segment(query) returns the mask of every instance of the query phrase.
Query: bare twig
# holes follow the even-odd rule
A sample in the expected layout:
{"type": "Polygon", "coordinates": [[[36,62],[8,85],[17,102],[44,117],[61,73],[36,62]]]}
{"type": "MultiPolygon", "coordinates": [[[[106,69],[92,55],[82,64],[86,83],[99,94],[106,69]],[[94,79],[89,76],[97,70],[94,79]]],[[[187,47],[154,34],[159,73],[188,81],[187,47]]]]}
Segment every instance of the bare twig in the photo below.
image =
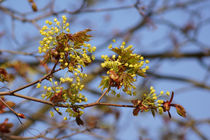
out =
{"type": "Polygon", "coordinates": [[[110,87],[106,89],[104,93],[102,93],[102,94],[98,99],[96,102],[97,103],[101,102],[100,101],[103,97],[110,89],[110,87]]]}
{"type": "Polygon", "coordinates": [[[20,113],[18,113],[13,109],[3,100],[2,99],[1,97],[0,100],[7,108],[8,108],[16,115],[21,124],[22,124],[21,120],[18,118],[20,117],[19,114],[20,113]]]}

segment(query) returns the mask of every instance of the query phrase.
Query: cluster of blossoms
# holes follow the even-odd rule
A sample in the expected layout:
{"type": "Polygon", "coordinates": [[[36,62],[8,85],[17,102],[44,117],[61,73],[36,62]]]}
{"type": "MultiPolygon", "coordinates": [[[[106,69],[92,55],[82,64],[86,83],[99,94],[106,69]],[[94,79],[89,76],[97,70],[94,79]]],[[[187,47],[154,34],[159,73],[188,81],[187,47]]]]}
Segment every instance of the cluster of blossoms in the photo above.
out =
{"type": "MultiPolygon", "coordinates": [[[[116,88],[119,89],[123,88],[122,90],[129,95],[134,95],[136,94],[134,90],[136,88],[133,84],[136,80],[137,75],[144,77],[146,72],[149,68],[149,66],[144,65],[149,63],[149,59],[144,61],[144,57],[140,55],[133,53],[132,45],[125,47],[125,42],[123,42],[119,48],[117,47],[113,48],[111,43],[111,45],[109,46],[109,50],[110,49],[118,55],[111,55],[113,56],[109,57],[106,55],[102,55],[102,59],[104,59],[104,62],[100,64],[103,68],[107,69],[107,74],[110,76],[103,76],[100,85],[102,88],[102,90],[106,88],[114,87],[118,87],[116,88]]],[[[110,89],[113,94],[116,94],[115,90],[110,89]]],[[[112,41],[115,42],[115,40],[112,41]]]]}
{"type": "Polygon", "coordinates": [[[54,22],[52,22],[47,20],[46,23],[51,27],[49,27],[45,25],[40,31],[41,35],[45,36],[44,37],[42,41],[40,41],[40,46],[38,47],[39,53],[45,53],[45,56],[43,62],[44,63],[56,61],[59,61],[61,69],[62,68],[68,68],[71,73],[75,68],[81,68],[81,66],[85,67],[88,64],[92,62],[95,58],[92,54],[92,56],[90,56],[86,53],[92,53],[97,49],[94,45],[93,48],[90,44],[84,43],[89,41],[91,36],[86,33],[92,30],[86,29],[80,32],[78,32],[74,34],[68,33],[70,32],[69,25],[65,16],[61,16],[63,20],[61,24],[55,17],[54,22]]]}
{"type": "MultiPolygon", "coordinates": [[[[76,121],[80,126],[84,122],[79,118],[83,114],[82,107],[76,107],[75,104],[83,102],[87,102],[87,98],[79,92],[83,90],[84,86],[81,81],[82,78],[86,78],[87,74],[83,73],[83,68],[89,64],[95,59],[95,55],[91,55],[96,49],[96,47],[84,42],[90,41],[91,35],[86,34],[92,30],[88,29],[72,34],[70,33],[69,24],[66,17],[62,15],[62,22],[60,22],[55,18],[53,22],[47,20],[45,23],[49,26],[44,25],[40,32],[44,37],[42,41],[40,41],[40,45],[38,49],[40,54],[44,54],[44,58],[41,63],[45,65],[48,63],[55,63],[53,70],[57,65],[62,69],[66,69],[68,70],[65,77],[61,77],[55,80],[52,78],[48,78],[49,82],[51,82],[51,86],[43,86],[45,94],[41,94],[43,98],[48,99],[56,105],[61,103],[71,107],[66,109],[70,117],[76,117],[76,121]]],[[[118,47],[113,47],[111,43],[108,48],[112,50],[116,54],[109,57],[106,55],[101,56],[104,61],[101,65],[106,71],[107,75],[102,77],[102,80],[99,86],[100,86],[102,90],[106,89],[115,95],[119,96],[121,95],[116,93],[117,88],[129,95],[136,95],[134,82],[136,81],[137,76],[146,77],[146,71],[150,68],[145,64],[149,64],[149,60],[145,60],[143,56],[133,53],[132,45],[126,46],[125,41],[118,47]]],[[[181,105],[171,103],[173,99],[173,91],[170,101],[163,101],[161,98],[166,95],[170,96],[169,92],[164,93],[162,90],[158,96],[157,95],[155,89],[151,86],[149,93],[145,93],[141,100],[137,99],[131,101],[135,106],[132,114],[137,115],[139,111],[151,111],[154,116],[156,111],[160,114],[167,111],[170,118],[170,106],[176,107],[178,114],[185,117],[186,113],[184,109],[181,105]]],[[[37,83],[37,88],[42,87],[41,83],[37,83]]],[[[54,112],[50,111],[51,116],[54,116],[54,112]]],[[[56,110],[60,115],[59,109],[60,108],[56,108],[56,110]]],[[[64,116],[64,120],[68,119],[64,116]]]]}
{"type": "MultiPolygon", "coordinates": [[[[83,73],[83,68],[89,64],[95,59],[94,55],[88,55],[95,51],[97,47],[91,45],[87,43],[90,39],[91,35],[86,34],[92,30],[86,29],[82,31],[72,34],[70,33],[69,24],[66,17],[62,15],[62,22],[60,22],[55,18],[53,22],[46,20],[45,24],[49,25],[49,27],[45,25],[40,31],[40,34],[44,36],[43,40],[40,42],[40,46],[38,47],[39,53],[44,53],[44,60],[41,62],[44,64],[51,62],[57,63],[61,69],[68,69],[69,77],[62,77],[57,81],[53,81],[52,77],[48,80],[51,82],[51,86],[43,86],[45,93],[41,96],[55,103],[60,103],[65,102],[66,105],[70,104],[71,105],[85,101],[86,103],[87,98],[79,92],[84,89],[84,85],[81,83],[81,79],[87,77],[87,74],[83,73]],[[64,88],[63,84],[68,84],[70,88],[66,89],[64,88]]],[[[81,115],[83,111],[78,111],[77,109],[73,110],[69,108],[65,111],[69,112],[69,116],[74,116],[81,115]]],[[[37,88],[41,87],[41,83],[37,83],[37,88]]]]}
{"type": "Polygon", "coordinates": [[[150,92],[144,93],[142,98],[141,100],[137,99],[136,100],[132,100],[132,102],[136,107],[133,111],[133,115],[137,116],[139,111],[144,112],[144,111],[146,112],[151,111],[154,117],[155,115],[155,113],[158,112],[160,114],[167,111],[170,118],[171,116],[171,115],[169,111],[171,106],[176,108],[178,114],[183,117],[186,117],[186,113],[184,108],[181,105],[177,104],[172,104],[172,102],[174,94],[173,91],[171,97],[169,101],[164,101],[165,96],[170,96],[170,92],[168,91],[164,93],[164,91],[160,91],[160,92],[157,96],[156,91],[152,85],[150,88],[150,92]]]}

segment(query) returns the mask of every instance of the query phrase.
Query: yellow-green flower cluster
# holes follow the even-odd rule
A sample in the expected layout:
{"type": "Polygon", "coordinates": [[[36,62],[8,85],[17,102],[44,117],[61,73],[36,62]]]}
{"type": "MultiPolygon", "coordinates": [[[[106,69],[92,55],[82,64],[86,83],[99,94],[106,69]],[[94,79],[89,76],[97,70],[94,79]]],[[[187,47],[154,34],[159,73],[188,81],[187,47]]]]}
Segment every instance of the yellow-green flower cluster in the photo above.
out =
{"type": "MultiPolygon", "coordinates": [[[[71,104],[80,103],[83,101],[87,102],[87,98],[79,92],[79,91],[83,90],[84,86],[80,81],[80,77],[78,75],[75,79],[75,82],[74,79],[69,77],[63,78],[61,76],[59,84],[57,81],[53,82],[52,78],[50,78],[51,84],[51,86],[43,86],[43,90],[44,89],[46,93],[41,95],[44,98],[54,100],[51,98],[58,98],[58,97],[59,96],[55,94],[61,94],[62,96],[60,97],[59,102],[63,102],[71,104]],[[68,83],[70,87],[71,88],[66,89],[61,85],[64,83],[68,83]],[[56,97],[54,96],[58,96],[56,97]],[[64,100],[61,100],[62,99],[64,100]]],[[[37,88],[40,88],[41,86],[41,84],[39,82],[37,85],[37,88]]],[[[58,103],[57,101],[56,103],[58,103]]]]}
{"type": "Polygon", "coordinates": [[[127,67],[125,68],[128,69],[128,71],[134,74],[136,74],[139,69],[144,73],[149,69],[149,66],[142,67],[144,66],[144,65],[149,63],[149,60],[145,60],[144,62],[144,57],[140,55],[133,53],[133,49],[132,51],[133,46],[131,45],[125,47],[125,42],[123,42],[120,47],[120,48],[117,47],[113,48],[112,45],[108,47],[118,55],[119,56],[113,55],[110,58],[106,55],[102,55],[101,58],[105,60],[104,63],[101,63],[101,66],[104,67],[115,70],[119,68],[119,66],[127,67]]]}
{"type": "MultiPolygon", "coordinates": [[[[60,103],[71,104],[71,105],[85,101],[86,103],[87,98],[79,92],[85,87],[81,82],[81,78],[87,77],[87,74],[83,73],[83,68],[89,64],[95,59],[95,55],[88,55],[96,51],[96,46],[91,46],[91,44],[87,43],[90,39],[91,35],[86,34],[92,30],[86,29],[82,31],[72,34],[70,33],[69,24],[67,20],[66,16],[62,16],[62,21],[60,22],[56,17],[53,21],[45,20],[46,25],[44,25],[40,31],[40,34],[45,37],[40,42],[40,46],[38,47],[39,53],[44,53],[44,59],[41,63],[55,62],[60,68],[64,69],[68,69],[67,75],[71,75],[68,77],[60,77],[59,81],[52,82],[52,78],[48,80],[51,81],[51,86],[43,86],[45,93],[42,97],[51,101],[55,103],[60,103]],[[66,89],[63,87],[67,87],[66,89]]],[[[41,83],[37,83],[37,88],[41,88],[41,83]]]]}
{"type": "Polygon", "coordinates": [[[40,31],[40,34],[44,37],[42,41],[40,41],[40,46],[38,47],[39,53],[45,53],[51,49],[56,47],[58,45],[58,41],[57,41],[56,37],[65,32],[69,33],[70,31],[68,27],[69,27],[69,23],[67,21],[66,23],[67,19],[65,16],[62,16],[63,21],[62,22],[61,24],[55,17],[54,22],[52,22],[48,20],[47,20],[44,22],[48,25],[44,25],[40,31]]]}
{"type": "MultiPolygon", "coordinates": [[[[51,102],[56,103],[65,103],[67,106],[68,104],[73,105],[77,103],[86,102],[87,102],[87,98],[81,93],[79,93],[84,87],[84,85],[80,83],[80,77],[76,77],[75,80],[73,78],[67,77],[65,78],[61,77],[60,80],[60,82],[56,81],[53,81],[51,77],[49,80],[50,82],[51,80],[51,86],[43,86],[43,88],[45,92],[45,94],[42,94],[42,98],[46,99],[50,99],[51,102]],[[62,84],[64,83],[68,83],[70,87],[67,89],[64,88],[62,84]]],[[[65,111],[69,113],[69,116],[76,116],[77,112],[73,111],[70,107],[69,109],[65,111]]],[[[37,88],[40,88],[41,86],[41,84],[39,82],[37,85],[37,88]]],[[[52,111],[50,113],[53,118],[53,114],[54,115],[52,111]]],[[[80,113],[82,113],[81,110],[80,113]]]]}
{"type": "MultiPolygon", "coordinates": [[[[76,112],[72,109],[71,108],[67,108],[66,111],[67,113],[68,111],[69,117],[75,117],[80,116],[85,113],[81,110],[79,110],[76,112]]],[[[82,108],[81,107],[81,109],[82,109],[82,108]]],[[[67,118],[66,117],[66,119],[67,119],[67,118]]],[[[64,120],[65,120],[65,119],[64,118],[64,120]]]]}
{"type": "MultiPolygon", "coordinates": [[[[102,55],[101,58],[105,60],[103,61],[105,62],[101,63],[101,67],[108,69],[107,74],[110,76],[104,76],[100,85],[103,89],[110,87],[117,87],[119,90],[122,86],[123,87],[123,91],[127,93],[129,95],[135,95],[135,93],[133,89],[135,89],[135,87],[133,84],[136,80],[137,75],[145,77],[145,75],[146,71],[150,68],[148,67],[150,66],[144,65],[149,63],[149,60],[144,60],[144,57],[140,55],[133,53],[133,48],[132,44],[126,47],[125,41],[124,43],[123,41],[119,48],[117,47],[113,48],[112,44],[107,47],[117,54],[110,56],[109,58],[107,55],[102,55]],[[111,83],[109,84],[106,83],[111,83]]],[[[115,42],[115,41],[116,40],[112,41],[115,42]]]]}
{"type": "Polygon", "coordinates": [[[164,98],[165,95],[170,96],[170,94],[168,90],[164,95],[164,91],[159,91],[161,92],[157,95],[156,91],[152,85],[150,88],[150,92],[148,93],[144,93],[143,95],[142,104],[151,108],[155,108],[158,109],[159,114],[162,114],[163,112],[163,108],[161,107],[164,102],[165,101],[161,99],[164,98]]]}
{"type": "Polygon", "coordinates": [[[79,65],[84,67],[88,64],[92,62],[95,58],[94,55],[90,56],[86,53],[93,53],[96,49],[96,47],[86,43],[85,42],[89,41],[91,36],[86,33],[92,30],[87,29],[83,31],[73,34],[70,33],[69,27],[69,23],[67,22],[67,18],[64,16],[62,16],[62,22],[59,22],[56,17],[53,22],[46,20],[46,22],[45,22],[48,26],[44,25],[40,31],[40,34],[44,36],[43,40],[41,41],[40,42],[40,46],[38,47],[39,53],[45,53],[44,59],[44,63],[46,63],[50,61],[56,62],[57,60],[59,63],[61,68],[67,68],[70,70],[68,71],[72,71],[79,65]]]}

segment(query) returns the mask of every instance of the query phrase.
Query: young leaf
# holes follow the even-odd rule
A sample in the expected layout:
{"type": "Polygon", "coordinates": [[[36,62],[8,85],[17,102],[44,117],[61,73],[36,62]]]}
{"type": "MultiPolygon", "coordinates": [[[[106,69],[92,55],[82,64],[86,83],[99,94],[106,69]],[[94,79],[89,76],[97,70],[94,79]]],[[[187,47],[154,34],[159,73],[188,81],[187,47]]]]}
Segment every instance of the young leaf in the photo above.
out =
{"type": "Polygon", "coordinates": [[[182,106],[178,104],[175,105],[177,113],[181,116],[184,117],[186,117],[186,112],[183,106],[182,106]]]}
{"type": "Polygon", "coordinates": [[[140,110],[139,106],[138,108],[137,106],[133,111],[133,115],[136,116],[137,116],[140,110]]]}
{"type": "Polygon", "coordinates": [[[4,68],[0,68],[0,81],[3,82],[8,80],[8,76],[7,72],[4,68]]]}
{"type": "Polygon", "coordinates": [[[151,110],[153,117],[155,117],[155,111],[156,110],[152,109],[151,110]]]}
{"type": "Polygon", "coordinates": [[[14,107],[15,105],[15,103],[11,101],[6,101],[6,104],[10,107],[14,107]]]}
{"type": "Polygon", "coordinates": [[[85,30],[78,32],[72,35],[70,34],[68,34],[68,38],[75,43],[78,43],[76,44],[81,43],[81,44],[84,43],[86,40],[86,42],[90,41],[90,37],[91,37],[93,36],[86,34],[92,30],[90,29],[85,29],[85,30]]]}
{"type": "MultiPolygon", "coordinates": [[[[6,106],[0,101],[0,114],[5,112],[5,110],[4,110],[6,106]]],[[[0,97],[3,101],[5,101],[4,97],[0,97]]]]}
{"type": "Polygon", "coordinates": [[[0,132],[3,133],[9,133],[10,132],[10,128],[14,127],[13,126],[13,124],[12,123],[8,123],[8,119],[7,120],[6,118],[4,122],[0,124],[0,132]]]}
{"type": "Polygon", "coordinates": [[[77,125],[84,125],[84,123],[81,119],[79,115],[78,117],[77,115],[76,120],[77,125]]]}
{"type": "Polygon", "coordinates": [[[140,68],[137,72],[138,75],[144,77],[146,77],[145,73],[144,73],[140,68]]]}

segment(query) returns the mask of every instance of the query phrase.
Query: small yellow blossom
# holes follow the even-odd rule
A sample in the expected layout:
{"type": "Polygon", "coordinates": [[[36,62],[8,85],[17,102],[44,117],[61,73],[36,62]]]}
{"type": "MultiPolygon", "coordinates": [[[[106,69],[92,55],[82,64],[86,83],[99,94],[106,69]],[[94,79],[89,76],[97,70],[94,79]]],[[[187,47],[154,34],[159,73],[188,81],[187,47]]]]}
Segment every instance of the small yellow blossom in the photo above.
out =
{"type": "Polygon", "coordinates": [[[67,117],[64,117],[64,120],[67,120],[67,117]]]}
{"type": "Polygon", "coordinates": [[[56,108],[56,111],[59,111],[59,108],[56,108]]]}
{"type": "Polygon", "coordinates": [[[46,90],[47,88],[47,86],[42,87],[46,90]]]}
{"type": "Polygon", "coordinates": [[[46,20],[45,23],[48,24],[49,24],[49,20],[46,20]]]}
{"type": "Polygon", "coordinates": [[[151,61],[148,60],[146,60],[145,63],[147,64],[151,61]]]}
{"type": "Polygon", "coordinates": [[[36,88],[40,88],[41,86],[41,84],[39,82],[36,87],[36,88]]]}
{"type": "Polygon", "coordinates": [[[59,27],[60,23],[58,20],[56,23],[59,27]]]}
{"type": "Polygon", "coordinates": [[[157,100],[157,97],[155,96],[152,98],[155,100],[157,100]]]}
{"type": "Polygon", "coordinates": [[[160,115],[161,114],[163,113],[163,108],[162,107],[158,107],[158,111],[160,115]]]}
{"type": "Polygon", "coordinates": [[[50,87],[48,87],[47,90],[50,91],[53,89],[50,87]]]}
{"type": "Polygon", "coordinates": [[[67,20],[66,16],[64,14],[62,17],[63,20],[67,20]]]}
{"type": "Polygon", "coordinates": [[[107,47],[110,49],[112,49],[112,44],[111,44],[107,47]]]}
{"type": "Polygon", "coordinates": [[[67,27],[70,25],[67,21],[66,26],[67,27]]]}
{"type": "Polygon", "coordinates": [[[166,93],[167,96],[170,96],[170,92],[168,90],[166,93]]]}
{"type": "Polygon", "coordinates": [[[54,117],[54,112],[52,111],[50,111],[50,116],[53,117],[54,117]]]}
{"type": "Polygon", "coordinates": [[[45,97],[45,94],[41,94],[41,96],[44,100],[45,97]]]}
{"type": "Polygon", "coordinates": [[[165,101],[162,100],[158,100],[157,103],[161,104],[165,101]]]}
{"type": "Polygon", "coordinates": [[[144,57],[142,56],[141,55],[140,60],[144,60],[144,57]]]}
{"type": "Polygon", "coordinates": [[[70,32],[70,29],[68,28],[65,30],[68,32],[70,32]]]}
{"type": "Polygon", "coordinates": [[[95,45],[92,49],[92,50],[94,53],[96,49],[95,45]]]}

